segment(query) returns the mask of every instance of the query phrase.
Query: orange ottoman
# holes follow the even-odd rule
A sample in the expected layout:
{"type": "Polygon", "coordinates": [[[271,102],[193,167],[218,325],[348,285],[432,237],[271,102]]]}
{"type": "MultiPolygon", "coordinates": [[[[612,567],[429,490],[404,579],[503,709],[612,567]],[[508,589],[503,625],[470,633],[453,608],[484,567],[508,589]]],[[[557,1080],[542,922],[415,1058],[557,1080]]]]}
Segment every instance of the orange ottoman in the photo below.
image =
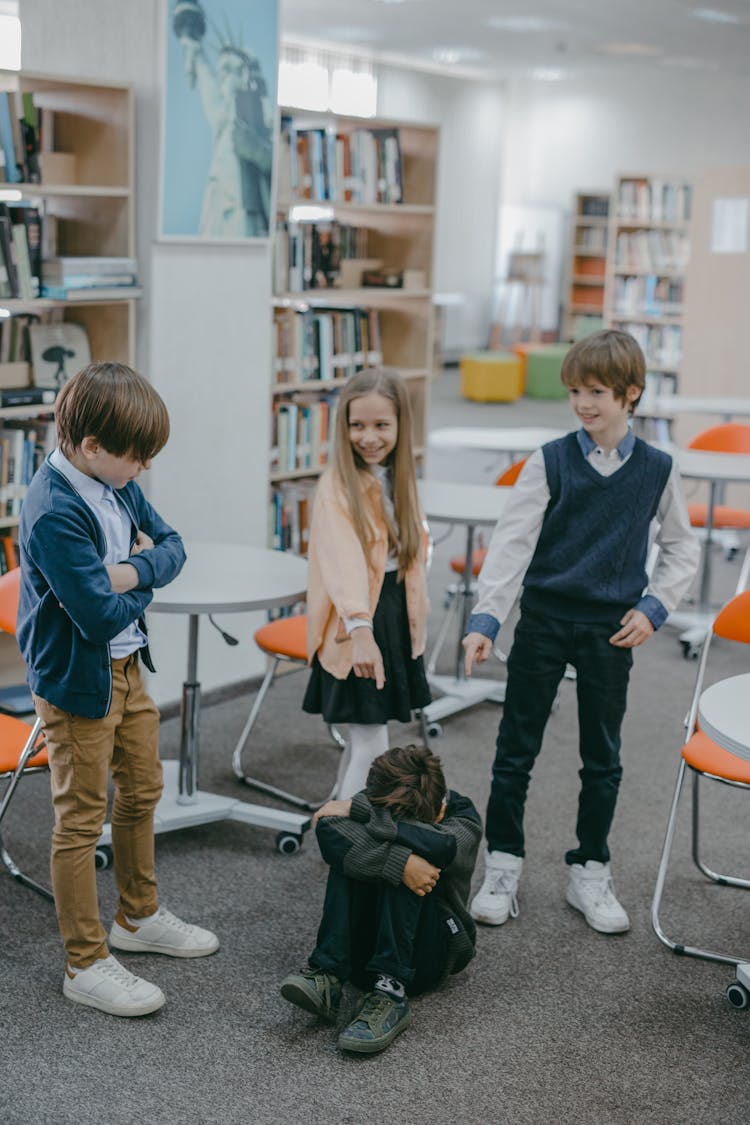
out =
{"type": "Polygon", "coordinates": [[[522,364],[519,356],[506,352],[494,352],[488,351],[467,354],[460,359],[461,391],[464,398],[484,402],[516,401],[523,392],[522,364]]]}

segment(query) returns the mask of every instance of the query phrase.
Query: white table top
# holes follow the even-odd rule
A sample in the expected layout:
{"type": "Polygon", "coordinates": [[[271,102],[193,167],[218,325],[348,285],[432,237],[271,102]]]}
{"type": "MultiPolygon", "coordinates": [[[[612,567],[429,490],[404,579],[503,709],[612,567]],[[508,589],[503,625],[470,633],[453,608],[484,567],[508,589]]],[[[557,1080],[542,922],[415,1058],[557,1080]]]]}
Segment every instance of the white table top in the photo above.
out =
{"type": "Polygon", "coordinates": [[[680,395],[656,395],[650,404],[654,410],[666,415],[683,414],[714,414],[730,416],[750,416],[750,397],[702,396],[693,397],[680,395]]]}
{"type": "Polygon", "coordinates": [[[166,587],[156,590],[150,610],[154,612],[191,614],[227,612],[242,612],[276,607],[290,604],[305,596],[307,580],[307,562],[292,553],[236,544],[191,542],[186,544],[187,561],[180,575],[166,587]]]}
{"type": "Polygon", "coordinates": [[[750,454],[734,454],[702,451],[672,447],[667,450],[676,458],[681,476],[686,478],[729,482],[750,482],[750,454]]]}
{"type": "Polygon", "coordinates": [[[427,520],[477,526],[484,525],[494,525],[500,517],[504,509],[511,491],[509,487],[482,484],[457,483],[427,480],[419,480],[418,485],[420,500],[427,520]]]}
{"type": "Polygon", "coordinates": [[[701,694],[699,705],[699,716],[701,729],[714,741],[724,749],[737,756],[750,761],[750,674],[744,674],[722,680],[708,688],[701,694]]]}
{"type": "Polygon", "coordinates": [[[545,443],[564,436],[565,430],[537,427],[449,427],[433,430],[428,435],[428,443],[431,448],[445,450],[464,450],[485,451],[501,453],[529,453],[545,443]]]}

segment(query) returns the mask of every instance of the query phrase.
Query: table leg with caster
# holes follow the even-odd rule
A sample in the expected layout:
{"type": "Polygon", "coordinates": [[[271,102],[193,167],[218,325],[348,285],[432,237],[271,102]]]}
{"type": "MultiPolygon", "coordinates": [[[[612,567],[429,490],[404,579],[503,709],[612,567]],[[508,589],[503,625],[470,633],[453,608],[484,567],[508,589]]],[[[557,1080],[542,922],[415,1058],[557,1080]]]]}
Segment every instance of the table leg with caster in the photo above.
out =
{"type": "Polygon", "coordinates": [[[725,991],[726,998],[731,1005],[738,1009],[745,1009],[750,1007],[750,963],[739,963],[736,969],[736,979],[728,985],[725,991]]]}

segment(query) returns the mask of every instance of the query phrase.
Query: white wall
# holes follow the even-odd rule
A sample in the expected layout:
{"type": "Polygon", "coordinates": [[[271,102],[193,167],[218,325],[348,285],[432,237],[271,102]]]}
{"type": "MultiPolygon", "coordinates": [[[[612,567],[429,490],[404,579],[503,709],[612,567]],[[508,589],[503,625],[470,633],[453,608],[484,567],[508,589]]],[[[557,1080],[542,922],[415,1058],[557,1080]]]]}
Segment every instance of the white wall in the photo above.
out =
{"type": "Polygon", "coordinates": [[[507,144],[504,154],[501,192],[503,203],[562,206],[569,210],[575,190],[611,187],[616,174],[633,172],[696,174],[709,167],[750,161],[750,130],[746,113],[750,102],[750,77],[661,70],[629,78],[614,68],[607,78],[556,82],[512,81],[509,94],[507,144]]]}
{"type": "MultiPolygon", "coordinates": [[[[270,357],[270,255],[265,244],[245,248],[158,243],[157,238],[164,0],[21,0],[23,69],[63,76],[81,76],[133,83],[136,97],[137,251],[145,293],[138,314],[137,366],[152,379],[171,411],[172,437],[143,485],[157,508],[188,540],[266,544],[270,357]]],[[[202,628],[199,673],[205,690],[259,673],[264,664],[251,637],[261,618],[248,616],[221,622],[243,640],[239,647],[228,648],[211,626],[202,628]]],[[[158,672],[149,687],[159,703],[178,699],[184,674],[186,620],[150,614],[150,627],[158,672]]]]}

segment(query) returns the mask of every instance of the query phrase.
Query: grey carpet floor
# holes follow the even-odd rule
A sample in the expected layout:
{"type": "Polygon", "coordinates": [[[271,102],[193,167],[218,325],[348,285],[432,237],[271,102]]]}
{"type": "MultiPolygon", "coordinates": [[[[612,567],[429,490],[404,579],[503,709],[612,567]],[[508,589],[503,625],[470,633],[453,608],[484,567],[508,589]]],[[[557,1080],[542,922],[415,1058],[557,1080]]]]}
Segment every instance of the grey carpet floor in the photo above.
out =
{"type": "MultiPolygon", "coordinates": [[[[9,1125],[237,1123],[346,1125],[470,1122],[596,1125],[738,1123],[750,1121],[750,1011],[734,1011],[722,996],[732,969],[677,957],[657,942],[649,922],[650,901],[679,755],[681,725],[692,691],[696,665],[683,659],[674,632],[668,625],[637,654],[624,733],[624,778],[611,841],[617,889],[632,918],[631,933],[611,938],[594,933],[565,902],[564,850],[572,844],[577,790],[577,727],[574,683],[565,682],[533,777],[527,809],[527,856],[520,893],[520,917],[497,929],[481,928],[476,960],[442,991],[415,1001],[413,1025],[385,1054],[371,1059],[344,1058],[336,1048],[336,1031],[291,1007],[278,994],[278,983],[313,947],[326,870],[311,836],[296,856],[278,855],[272,831],[228,822],[163,835],[157,842],[158,875],[164,904],[219,933],[222,949],[212,958],[187,962],[123,954],[127,966],[160,984],[169,999],[161,1013],[137,1021],[119,1020],[69,1004],[61,997],[63,962],[52,906],[0,875],[0,1120],[9,1125]]],[[[255,731],[252,767],[257,774],[311,795],[324,795],[335,770],[336,754],[321,723],[300,713],[304,673],[278,680],[255,731]]],[[[744,891],[707,885],[689,860],[687,811],[681,820],[663,914],[673,936],[750,956],[750,900],[744,891]]],[[[441,757],[451,785],[471,795],[483,813],[500,707],[485,703],[448,720],[432,747],[441,757]]],[[[231,774],[229,757],[253,696],[248,692],[203,709],[200,781],[205,790],[256,800],[231,774]]],[[[708,785],[703,807],[706,851],[719,868],[750,872],[748,794],[708,785]]],[[[17,859],[45,880],[51,816],[47,779],[28,778],[7,820],[6,839],[17,859]]],[[[433,424],[477,419],[455,393],[455,376],[446,375],[436,389],[433,424]]],[[[747,670],[750,655],[723,642],[715,646],[710,679],[747,670]]],[[[435,625],[439,618],[453,536],[438,546],[431,578],[435,625]]],[[[501,417],[525,424],[566,418],[555,403],[548,412],[521,404],[501,417]]],[[[109,869],[98,874],[103,918],[110,919],[115,901],[113,875],[109,869]]],[[[180,721],[170,718],[162,727],[163,756],[176,758],[180,721]]],[[[738,564],[717,559],[717,587],[728,593],[738,564]]],[[[390,742],[416,739],[416,728],[393,726],[390,742]]],[[[452,476],[473,471],[463,458],[452,476]]],[[[481,420],[502,425],[495,410],[481,420]]]]}

